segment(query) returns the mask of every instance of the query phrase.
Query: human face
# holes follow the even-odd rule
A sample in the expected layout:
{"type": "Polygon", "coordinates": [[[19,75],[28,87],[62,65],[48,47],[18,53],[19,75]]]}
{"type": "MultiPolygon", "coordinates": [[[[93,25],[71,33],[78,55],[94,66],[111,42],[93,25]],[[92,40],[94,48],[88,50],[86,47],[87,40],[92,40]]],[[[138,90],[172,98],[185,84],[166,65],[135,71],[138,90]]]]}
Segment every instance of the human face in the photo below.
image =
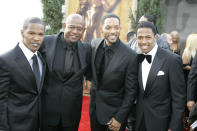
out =
{"type": "Polygon", "coordinates": [[[154,35],[154,34],[151,28],[147,28],[145,27],[143,28],[139,28],[137,31],[137,39],[138,45],[141,50],[143,53],[147,53],[151,51],[153,48],[155,44],[156,38],[158,36],[154,35]]]}
{"type": "Polygon", "coordinates": [[[105,20],[102,27],[102,32],[106,41],[106,44],[109,46],[116,42],[119,37],[120,33],[120,27],[119,20],[116,18],[109,18],[105,19],[105,20]]]}
{"type": "Polygon", "coordinates": [[[22,40],[24,44],[27,48],[33,52],[36,52],[40,47],[43,41],[44,37],[44,26],[42,24],[36,23],[30,23],[26,29],[21,30],[22,40]]]}
{"type": "Polygon", "coordinates": [[[74,18],[70,18],[67,22],[63,24],[64,34],[64,38],[68,44],[76,43],[79,39],[80,40],[83,34],[85,27],[84,29],[85,24],[84,26],[84,21],[81,19],[77,17],[72,17],[74,18]]]}
{"type": "Polygon", "coordinates": [[[179,36],[177,35],[172,35],[172,43],[178,43],[179,41],[179,36]]]}

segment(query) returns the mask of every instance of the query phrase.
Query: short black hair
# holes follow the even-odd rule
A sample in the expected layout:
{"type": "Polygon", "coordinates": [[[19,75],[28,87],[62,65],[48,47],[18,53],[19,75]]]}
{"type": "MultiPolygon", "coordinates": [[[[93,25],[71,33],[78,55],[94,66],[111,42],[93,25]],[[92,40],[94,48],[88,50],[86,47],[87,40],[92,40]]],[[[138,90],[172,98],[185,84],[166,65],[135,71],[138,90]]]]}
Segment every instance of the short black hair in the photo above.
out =
{"type": "Polygon", "coordinates": [[[23,28],[24,30],[28,28],[27,27],[29,26],[29,24],[35,23],[43,25],[45,28],[45,24],[44,23],[40,18],[36,17],[32,17],[25,19],[25,20],[23,24],[23,28]]]}
{"type": "Polygon", "coordinates": [[[107,14],[102,17],[102,21],[101,21],[103,25],[104,23],[104,21],[108,18],[117,18],[119,22],[120,25],[120,19],[117,15],[112,13],[109,13],[107,14]]]}
{"type": "Polygon", "coordinates": [[[127,33],[127,42],[132,35],[132,38],[135,34],[135,31],[131,31],[127,33]]]}
{"type": "Polygon", "coordinates": [[[154,26],[151,22],[147,22],[143,21],[139,23],[136,28],[136,32],[139,30],[137,29],[144,28],[148,28],[152,29],[152,30],[155,36],[157,33],[156,29],[155,24],[154,26]]]}
{"type": "Polygon", "coordinates": [[[156,20],[154,16],[149,14],[144,14],[146,15],[142,15],[146,18],[147,18],[148,21],[153,23],[155,25],[156,24],[156,20]]]}

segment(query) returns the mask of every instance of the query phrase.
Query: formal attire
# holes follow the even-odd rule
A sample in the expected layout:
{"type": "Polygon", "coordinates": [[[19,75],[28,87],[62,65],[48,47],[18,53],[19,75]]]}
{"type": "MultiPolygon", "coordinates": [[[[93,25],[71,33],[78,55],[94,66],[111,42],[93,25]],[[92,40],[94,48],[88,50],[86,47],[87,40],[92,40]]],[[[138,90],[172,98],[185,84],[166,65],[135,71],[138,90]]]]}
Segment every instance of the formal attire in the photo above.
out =
{"type": "Polygon", "coordinates": [[[139,73],[138,77],[139,85],[139,90],[137,98],[136,119],[136,131],[167,131],[168,129],[172,129],[172,131],[183,131],[183,116],[185,107],[186,99],[186,88],[185,84],[183,71],[183,67],[181,59],[178,55],[172,53],[159,47],[155,44],[154,48],[146,55],[150,55],[152,57],[150,63],[145,58],[139,65],[139,73]]]}
{"type": "MultiPolygon", "coordinates": [[[[197,93],[196,87],[197,85],[197,56],[196,54],[193,60],[191,68],[188,76],[187,91],[187,101],[195,101],[196,104],[197,93]]],[[[190,113],[189,118],[189,123],[191,124],[195,121],[197,120],[197,103],[192,110],[190,113]]]]}
{"type": "Polygon", "coordinates": [[[91,49],[89,45],[81,42],[81,41],[75,42],[72,46],[68,45],[64,39],[64,33],[62,32],[57,35],[53,35],[47,36],[44,39],[43,45],[40,50],[47,64],[47,68],[44,86],[44,91],[43,99],[44,107],[43,111],[44,123],[44,131],[54,131],[58,130],[58,131],[62,130],[69,131],[77,131],[78,129],[81,114],[82,104],[83,77],[84,75],[89,78],[90,76],[87,70],[89,69],[89,65],[91,49]]]}
{"type": "Polygon", "coordinates": [[[44,78],[45,70],[45,64],[39,52],[37,51],[34,53],[29,50],[23,43],[19,43],[15,48],[8,52],[0,56],[0,114],[0,130],[11,131],[38,131],[40,127],[41,123],[40,124],[41,118],[41,105],[42,107],[41,101],[42,87],[44,78]]]}
{"type": "MultiPolygon", "coordinates": [[[[137,79],[137,54],[133,51],[126,45],[119,40],[115,44],[114,42],[111,46],[107,46],[104,39],[98,38],[100,39],[95,39],[91,42],[92,52],[92,57],[91,61],[92,73],[93,77],[91,90],[90,93],[90,109],[91,129],[92,131],[107,130],[107,124],[111,119],[113,117],[119,122],[124,125],[126,120],[127,120],[128,114],[133,104],[135,99],[138,86],[137,79]]],[[[123,125],[121,130],[124,130],[124,126],[123,125]]]]}

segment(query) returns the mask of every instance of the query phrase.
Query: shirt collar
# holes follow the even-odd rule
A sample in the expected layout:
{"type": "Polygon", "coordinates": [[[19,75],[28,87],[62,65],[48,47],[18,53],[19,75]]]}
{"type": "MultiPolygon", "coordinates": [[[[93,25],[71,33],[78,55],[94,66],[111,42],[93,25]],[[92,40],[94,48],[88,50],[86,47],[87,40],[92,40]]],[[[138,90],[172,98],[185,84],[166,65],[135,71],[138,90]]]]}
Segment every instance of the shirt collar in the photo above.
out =
{"type": "Polygon", "coordinates": [[[37,51],[34,53],[25,46],[23,42],[21,42],[20,41],[19,46],[26,57],[29,62],[32,58],[34,54],[37,55],[37,51]]]}
{"type": "Polygon", "coordinates": [[[72,48],[73,50],[77,49],[77,42],[72,44],[71,46],[67,44],[67,43],[64,38],[64,34],[63,32],[60,36],[60,40],[64,49],[68,48],[72,48]]]}
{"type": "Polygon", "coordinates": [[[115,52],[120,42],[119,38],[117,41],[110,46],[107,46],[106,42],[104,41],[103,47],[105,50],[109,50],[108,49],[114,52],[115,52]]]}

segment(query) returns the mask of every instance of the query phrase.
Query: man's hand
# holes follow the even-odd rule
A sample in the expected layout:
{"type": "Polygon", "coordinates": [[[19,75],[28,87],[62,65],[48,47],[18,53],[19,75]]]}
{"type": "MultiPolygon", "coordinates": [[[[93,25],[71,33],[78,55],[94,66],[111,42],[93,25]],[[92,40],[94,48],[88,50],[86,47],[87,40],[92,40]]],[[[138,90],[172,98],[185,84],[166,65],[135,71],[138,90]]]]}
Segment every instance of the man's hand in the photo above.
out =
{"type": "Polygon", "coordinates": [[[114,119],[116,118],[112,118],[107,124],[108,124],[108,128],[113,131],[119,131],[120,127],[121,127],[121,123],[116,120],[114,119]]]}
{"type": "Polygon", "coordinates": [[[168,129],[168,131],[173,131],[170,129],[168,129]]]}
{"type": "Polygon", "coordinates": [[[187,107],[189,111],[191,111],[195,104],[195,102],[193,101],[187,101],[187,107]]]}

